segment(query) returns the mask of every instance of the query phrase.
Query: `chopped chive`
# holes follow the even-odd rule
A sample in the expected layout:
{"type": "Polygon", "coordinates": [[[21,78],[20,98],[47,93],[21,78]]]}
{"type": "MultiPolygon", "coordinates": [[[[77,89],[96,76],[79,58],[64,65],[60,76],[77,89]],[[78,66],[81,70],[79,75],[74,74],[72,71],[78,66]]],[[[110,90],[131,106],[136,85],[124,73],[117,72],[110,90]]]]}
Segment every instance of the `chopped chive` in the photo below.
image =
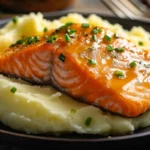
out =
{"type": "Polygon", "coordinates": [[[133,61],[129,64],[131,68],[132,67],[135,67],[136,66],[136,62],[134,61],[133,61]]]}
{"type": "Polygon", "coordinates": [[[16,16],[12,18],[12,20],[14,23],[15,25],[18,21],[18,17],[16,16]]]}
{"type": "Polygon", "coordinates": [[[145,44],[141,41],[140,41],[137,43],[141,46],[143,46],[145,44]]]}
{"type": "Polygon", "coordinates": [[[124,50],[125,49],[121,47],[120,48],[116,48],[114,49],[118,52],[123,52],[124,50]]]}
{"type": "Polygon", "coordinates": [[[68,22],[64,25],[67,27],[70,26],[74,24],[73,22],[68,22]]]}
{"type": "Polygon", "coordinates": [[[92,39],[95,41],[97,41],[97,39],[96,35],[92,35],[92,39]]]}
{"type": "Polygon", "coordinates": [[[111,41],[111,37],[105,34],[104,37],[104,39],[110,42],[111,41]]]}
{"type": "Polygon", "coordinates": [[[65,62],[65,58],[66,58],[62,53],[59,55],[59,59],[63,62],[65,62]]]}
{"type": "Polygon", "coordinates": [[[49,31],[48,30],[48,28],[46,27],[42,30],[45,32],[49,31]]]}
{"type": "Polygon", "coordinates": [[[18,45],[23,44],[24,40],[22,39],[21,39],[17,41],[16,44],[20,44],[18,45]]]}
{"type": "Polygon", "coordinates": [[[33,43],[33,38],[32,37],[28,37],[26,43],[26,45],[29,45],[33,43]]]}
{"type": "Polygon", "coordinates": [[[75,30],[74,29],[71,29],[67,30],[68,35],[69,34],[71,34],[75,33],[75,30]]]}
{"type": "Polygon", "coordinates": [[[145,64],[146,69],[147,68],[150,68],[150,64],[145,64]]]}
{"type": "Polygon", "coordinates": [[[63,25],[64,26],[62,26],[58,29],[65,29],[67,27],[63,25]]]}
{"type": "Polygon", "coordinates": [[[88,126],[91,124],[92,118],[93,117],[88,117],[85,121],[85,125],[88,126]]]}
{"type": "Polygon", "coordinates": [[[39,41],[39,36],[34,36],[33,39],[34,44],[35,43],[39,41]]]}
{"type": "Polygon", "coordinates": [[[49,43],[53,43],[57,38],[57,36],[52,36],[48,38],[46,42],[49,43]]]}
{"type": "Polygon", "coordinates": [[[62,26],[55,30],[56,32],[60,32],[59,31],[66,28],[66,26],[62,25],[64,26],[62,26]]]}
{"type": "Polygon", "coordinates": [[[12,87],[10,91],[12,91],[10,92],[14,94],[17,90],[17,88],[16,87],[12,87]]]}
{"type": "Polygon", "coordinates": [[[110,45],[107,45],[107,50],[110,52],[112,52],[114,49],[115,48],[110,45]]]}
{"type": "Polygon", "coordinates": [[[91,26],[87,23],[82,23],[81,27],[82,25],[82,28],[89,28],[91,26]]]}
{"type": "Polygon", "coordinates": [[[125,74],[121,71],[117,70],[115,73],[116,76],[120,78],[122,78],[124,75],[125,74]]]}
{"type": "Polygon", "coordinates": [[[54,41],[53,42],[52,38],[49,38],[45,41],[48,43],[53,43],[54,41]]]}
{"type": "Polygon", "coordinates": [[[35,37],[28,37],[26,40],[26,45],[31,45],[29,44],[35,43],[39,41],[39,37],[37,36],[33,36],[35,37]]]}
{"type": "Polygon", "coordinates": [[[90,59],[89,58],[88,63],[92,65],[96,65],[96,61],[94,59],[90,59]]]}
{"type": "Polygon", "coordinates": [[[72,112],[70,113],[76,113],[76,110],[74,109],[69,110],[72,112]]]}
{"type": "Polygon", "coordinates": [[[120,37],[116,32],[114,35],[115,38],[119,38],[120,37]]]}
{"type": "Polygon", "coordinates": [[[11,44],[9,47],[11,48],[17,45],[15,44],[11,44]]]}
{"type": "Polygon", "coordinates": [[[67,33],[66,33],[64,37],[65,37],[66,42],[69,42],[67,43],[71,42],[71,39],[67,33]]]}
{"type": "Polygon", "coordinates": [[[92,33],[94,34],[101,33],[103,31],[97,27],[95,27],[94,29],[93,27],[92,33]]]}

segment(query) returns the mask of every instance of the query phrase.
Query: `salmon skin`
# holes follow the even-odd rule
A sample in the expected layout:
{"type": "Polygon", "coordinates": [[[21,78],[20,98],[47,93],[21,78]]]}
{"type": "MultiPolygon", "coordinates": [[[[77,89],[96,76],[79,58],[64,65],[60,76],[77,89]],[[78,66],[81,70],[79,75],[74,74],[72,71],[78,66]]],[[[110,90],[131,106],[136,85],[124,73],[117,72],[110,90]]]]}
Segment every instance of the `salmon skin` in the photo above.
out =
{"type": "Polygon", "coordinates": [[[43,37],[30,37],[22,39],[18,41],[7,49],[4,55],[0,56],[0,71],[1,73],[24,79],[30,82],[43,85],[50,85],[61,91],[66,93],[76,99],[81,101],[123,116],[130,117],[135,117],[150,109],[150,52],[142,49],[131,43],[131,42],[104,28],[87,24],[80,24],[68,23],[58,29],[47,32],[43,37]]]}

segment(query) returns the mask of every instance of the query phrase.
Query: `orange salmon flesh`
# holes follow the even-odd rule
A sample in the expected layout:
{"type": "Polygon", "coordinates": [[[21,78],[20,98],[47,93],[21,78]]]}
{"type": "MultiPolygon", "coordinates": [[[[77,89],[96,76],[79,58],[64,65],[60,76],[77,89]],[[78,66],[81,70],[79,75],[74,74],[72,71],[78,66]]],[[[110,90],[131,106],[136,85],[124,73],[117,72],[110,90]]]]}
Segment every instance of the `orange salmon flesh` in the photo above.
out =
{"type": "Polygon", "coordinates": [[[6,51],[4,55],[0,56],[0,73],[13,76],[19,78],[21,78],[33,83],[43,85],[50,85],[54,87],[58,90],[66,93],[75,99],[95,106],[126,117],[135,117],[150,109],[150,51],[141,49],[127,40],[102,27],[93,26],[86,24],[78,24],[68,23],[58,29],[47,32],[41,37],[31,37],[25,38],[10,46],[6,51]]]}

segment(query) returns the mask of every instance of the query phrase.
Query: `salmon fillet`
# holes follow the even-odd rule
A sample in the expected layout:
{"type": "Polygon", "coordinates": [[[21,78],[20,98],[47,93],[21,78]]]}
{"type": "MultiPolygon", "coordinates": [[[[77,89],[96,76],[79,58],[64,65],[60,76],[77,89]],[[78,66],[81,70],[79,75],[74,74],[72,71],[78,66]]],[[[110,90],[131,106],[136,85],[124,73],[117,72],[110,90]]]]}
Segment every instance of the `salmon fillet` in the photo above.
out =
{"type": "Polygon", "coordinates": [[[135,117],[143,113],[150,108],[150,52],[142,49],[133,44],[129,41],[106,29],[101,27],[93,26],[86,24],[78,24],[68,23],[56,30],[49,31],[42,37],[30,37],[17,41],[17,43],[10,46],[10,48],[6,50],[5,55],[0,56],[0,73],[24,79],[35,84],[50,85],[61,91],[66,93],[75,99],[95,106],[126,117],[135,117]]]}

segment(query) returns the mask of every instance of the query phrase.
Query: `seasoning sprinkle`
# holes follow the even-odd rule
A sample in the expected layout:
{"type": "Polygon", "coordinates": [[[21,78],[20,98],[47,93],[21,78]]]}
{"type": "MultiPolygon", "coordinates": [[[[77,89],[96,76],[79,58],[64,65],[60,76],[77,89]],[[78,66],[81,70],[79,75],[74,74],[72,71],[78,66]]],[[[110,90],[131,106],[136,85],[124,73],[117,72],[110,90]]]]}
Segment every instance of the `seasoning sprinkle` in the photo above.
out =
{"type": "Polygon", "coordinates": [[[12,87],[10,91],[10,92],[14,94],[17,90],[17,88],[16,87],[12,87]]]}
{"type": "Polygon", "coordinates": [[[114,49],[118,52],[123,52],[124,50],[125,49],[121,47],[120,48],[116,48],[114,49]]]}
{"type": "Polygon", "coordinates": [[[92,35],[92,39],[95,41],[97,41],[97,39],[96,35],[92,35]]]}
{"type": "Polygon", "coordinates": [[[132,67],[135,67],[136,66],[136,62],[134,61],[133,61],[129,64],[131,68],[132,67]]]}
{"type": "Polygon", "coordinates": [[[120,78],[122,78],[124,75],[122,71],[117,70],[115,73],[116,76],[120,78]]]}
{"type": "Polygon", "coordinates": [[[141,41],[140,41],[137,43],[141,46],[143,46],[145,44],[141,41]]]}
{"type": "Polygon", "coordinates": [[[18,17],[16,16],[15,15],[12,19],[12,20],[15,25],[18,21],[18,17]]]}
{"type": "Polygon", "coordinates": [[[104,35],[104,39],[110,42],[111,41],[111,37],[106,34],[104,35]]]}
{"type": "Polygon", "coordinates": [[[90,59],[89,58],[88,63],[92,65],[96,65],[96,61],[94,59],[90,59]]]}
{"type": "Polygon", "coordinates": [[[67,33],[66,33],[64,37],[65,37],[66,42],[69,42],[67,43],[71,42],[71,39],[67,33]]]}
{"type": "Polygon", "coordinates": [[[88,126],[91,124],[92,118],[93,117],[88,117],[85,121],[85,125],[88,126]]]}
{"type": "Polygon", "coordinates": [[[48,30],[48,28],[46,27],[42,30],[45,32],[49,31],[48,30]]]}
{"type": "Polygon", "coordinates": [[[82,28],[89,28],[91,26],[87,23],[82,23],[81,27],[82,25],[82,28]]]}
{"type": "Polygon", "coordinates": [[[115,48],[110,45],[107,45],[107,50],[110,52],[112,52],[114,49],[115,48]]]}
{"type": "Polygon", "coordinates": [[[59,59],[63,62],[65,62],[65,58],[66,58],[62,53],[59,55],[59,59]]]}

